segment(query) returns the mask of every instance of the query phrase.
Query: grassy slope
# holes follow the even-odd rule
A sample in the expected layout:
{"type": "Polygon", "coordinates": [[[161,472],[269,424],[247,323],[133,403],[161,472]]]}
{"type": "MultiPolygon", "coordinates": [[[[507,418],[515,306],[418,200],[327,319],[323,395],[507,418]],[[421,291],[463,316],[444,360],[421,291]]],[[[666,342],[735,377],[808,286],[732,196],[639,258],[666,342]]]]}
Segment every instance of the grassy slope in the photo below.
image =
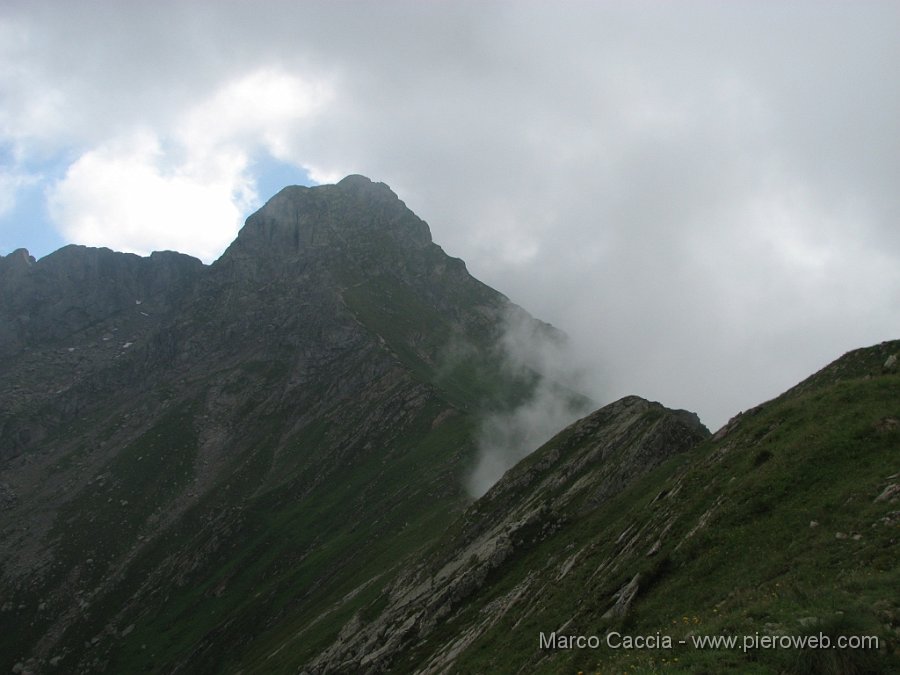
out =
{"type": "MultiPolygon", "coordinates": [[[[331,418],[318,418],[287,438],[283,430],[293,428],[295,410],[255,404],[252,395],[234,423],[237,435],[229,441],[227,479],[198,498],[189,509],[144,543],[135,543],[138,535],[157,529],[152,516],[191,489],[203,399],[170,406],[172,411],[115,456],[99,473],[107,477],[82,491],[60,511],[53,534],[60,555],[50,574],[10,599],[33,617],[28,623],[10,613],[1,617],[14,622],[0,640],[0,651],[11,664],[27,656],[27,645],[44,633],[56,610],[63,611],[71,601],[50,590],[68,586],[86,600],[82,611],[54,652],[68,668],[76,660],[115,672],[166,672],[180,664],[192,672],[221,672],[241,668],[249,672],[293,672],[294,665],[326,645],[354,612],[373,601],[403,562],[442,532],[467,501],[461,478],[473,462],[475,414],[485,406],[508,405],[527,385],[503,376],[495,353],[472,347],[447,367],[443,355],[456,328],[415,293],[387,277],[348,291],[347,305],[361,323],[378,336],[410,374],[377,395],[387,398],[349,402],[331,418]],[[391,409],[394,397],[403,404],[410,382],[424,384],[425,398],[413,407],[414,413],[391,409]],[[382,403],[387,413],[363,439],[354,437],[382,403]],[[339,452],[341,458],[329,468],[328,454],[339,452]],[[35,613],[42,600],[50,606],[35,613]]],[[[274,361],[245,361],[239,373],[226,376],[228,393],[267,392],[288,375],[289,365],[274,361]]],[[[454,337],[464,344],[488,339],[472,332],[454,337]]],[[[96,435],[111,421],[86,420],[96,435]]]]}
{"type": "MultiPolygon", "coordinates": [[[[526,397],[535,383],[535,375],[512,376],[496,347],[497,333],[486,330],[469,330],[467,335],[410,288],[387,275],[383,275],[350,285],[343,293],[345,303],[360,321],[380,336],[406,367],[422,380],[432,383],[458,408],[479,410],[512,407],[526,397]]],[[[476,306],[487,301],[473,289],[470,293],[457,299],[461,306],[476,306]]]]}
{"type": "Polygon", "coordinates": [[[483,616],[481,610],[527,582],[528,592],[456,661],[453,672],[582,672],[898,672],[900,616],[897,502],[875,500],[889,484],[900,482],[900,375],[880,373],[886,354],[898,352],[898,342],[852,353],[779,398],[745,414],[723,439],[707,442],[671,460],[602,507],[573,514],[569,526],[504,567],[482,591],[424,643],[398,663],[398,671],[426,664],[436,645],[448,643],[483,616]],[[877,635],[881,650],[698,650],[676,644],[691,635],[820,634],[833,635],[877,635]],[[563,628],[565,633],[602,636],[612,629],[631,635],[671,635],[676,642],[673,650],[538,650],[538,635],[563,628]],[[638,572],[640,590],[626,617],[603,619],[617,591],[638,572]],[[558,579],[563,563],[575,555],[575,562],[563,579],[558,579]],[[659,551],[648,555],[658,539],[659,551]]]}
{"type": "MultiPolygon", "coordinates": [[[[329,446],[327,423],[316,422],[289,441],[289,452],[279,452],[280,486],[259,492],[259,479],[217,490],[196,507],[194,515],[175,526],[172,535],[181,551],[204,546],[202,521],[214,512],[241,504],[240,524],[224,545],[228,562],[212,561],[190,576],[164,605],[136,621],[137,628],[121,642],[111,666],[124,671],[167,669],[178,659],[190,664],[191,672],[218,672],[241,668],[253,672],[291,672],[298,656],[309,656],[331,640],[352,613],[376,597],[397,566],[445,527],[463,503],[460,474],[471,460],[473,419],[461,411],[433,427],[434,421],[450,403],[478,409],[478,397],[491,386],[474,380],[434,391],[433,398],[411,423],[399,430],[365,438],[373,449],[349,458],[339,470],[298,498],[301,485],[308,486],[308,459],[329,446]]],[[[420,300],[399,285],[386,295],[358,293],[349,304],[359,320],[381,337],[419,381],[440,385],[444,378],[426,358],[433,345],[423,343],[421,355],[415,347],[417,333],[433,340],[437,319],[425,311],[420,300]]],[[[272,452],[280,440],[272,439],[247,454],[263,473],[272,471],[272,452]]],[[[259,430],[284,428],[288,420],[264,419],[259,430]]],[[[163,558],[161,553],[151,557],[156,565],[163,558]]],[[[348,417],[342,425],[354,426],[348,417]]]]}
{"type": "Polygon", "coordinates": [[[203,545],[202,520],[239,502],[243,511],[238,528],[223,535],[226,561],[212,560],[188,576],[164,605],[137,618],[135,631],[120,643],[121,650],[111,665],[121,672],[154,671],[190,654],[191,672],[221,672],[236,667],[237,662],[264,663],[267,673],[290,669],[272,652],[286,639],[303,653],[314,650],[323,640],[328,640],[356,608],[378,590],[377,580],[401,560],[418,548],[429,533],[442,529],[453,512],[451,495],[434,496],[435,478],[420,470],[422,465],[430,462],[436,473],[447,469],[448,461],[467,439],[466,420],[459,418],[444,425],[438,435],[429,430],[434,411],[424,412],[417,426],[396,442],[396,471],[384,476],[381,458],[375,455],[350,466],[301,499],[290,493],[296,484],[290,481],[275,489],[238,500],[238,494],[224,488],[197,507],[195,515],[182,521],[172,531],[182,551],[203,545]],[[342,604],[339,611],[313,624],[316,618],[354,589],[361,589],[357,601],[342,604]],[[419,485],[402,485],[404,478],[419,473],[419,485]],[[302,640],[291,640],[302,627],[302,640]],[[378,492],[367,487],[377,480],[378,492]]]}

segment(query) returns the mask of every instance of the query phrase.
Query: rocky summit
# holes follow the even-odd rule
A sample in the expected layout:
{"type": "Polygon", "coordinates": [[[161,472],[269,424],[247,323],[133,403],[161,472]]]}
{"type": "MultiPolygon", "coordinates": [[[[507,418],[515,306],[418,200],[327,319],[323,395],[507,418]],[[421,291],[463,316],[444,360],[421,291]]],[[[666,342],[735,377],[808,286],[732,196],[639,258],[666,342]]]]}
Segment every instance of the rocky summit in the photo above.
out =
{"type": "Polygon", "coordinates": [[[851,352],[773,401],[741,413],[712,436],[696,416],[633,395],[595,409],[562,376],[510,349],[524,337],[543,346],[559,346],[566,338],[478,280],[432,241],[429,229],[386,185],[353,175],[335,185],[284,188],[251,217],[226,252],[211,266],[173,251],[141,256],[70,245],[37,261],[22,249],[0,258],[0,673],[255,673],[510,672],[890,672],[898,667],[898,443],[900,436],[898,340],[851,352]],[[518,452],[523,459],[477,500],[465,488],[484,451],[486,421],[515,412],[549,391],[575,421],[518,452]],[[876,643],[836,649],[691,646],[690,640],[703,636],[869,636],[876,643]]]}

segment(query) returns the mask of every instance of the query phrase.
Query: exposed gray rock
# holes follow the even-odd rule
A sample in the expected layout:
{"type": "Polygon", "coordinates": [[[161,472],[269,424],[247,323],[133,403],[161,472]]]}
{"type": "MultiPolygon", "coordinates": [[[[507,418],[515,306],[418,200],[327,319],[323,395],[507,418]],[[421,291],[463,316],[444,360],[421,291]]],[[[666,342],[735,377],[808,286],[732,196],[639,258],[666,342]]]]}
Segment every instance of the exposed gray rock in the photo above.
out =
{"type": "Polygon", "coordinates": [[[883,491],[875,498],[875,502],[893,502],[900,499],[900,484],[892,483],[885,487],[883,491]]]}
{"type": "Polygon", "coordinates": [[[0,482],[0,510],[11,508],[17,503],[17,496],[13,490],[5,483],[0,482]]]}
{"type": "Polygon", "coordinates": [[[21,249],[2,259],[0,266],[0,319],[5,331],[0,334],[0,356],[10,356],[27,344],[30,349],[43,344],[58,344],[80,331],[119,312],[134,309],[137,299],[162,312],[198,277],[204,265],[195,258],[174,252],[156,252],[145,258],[130,254],[114,252],[108,249],[69,245],[37,261],[21,249]]]}
{"type": "Polygon", "coordinates": [[[614,595],[615,604],[603,615],[604,619],[620,618],[626,615],[640,588],[639,584],[641,576],[639,572],[614,595]]]}

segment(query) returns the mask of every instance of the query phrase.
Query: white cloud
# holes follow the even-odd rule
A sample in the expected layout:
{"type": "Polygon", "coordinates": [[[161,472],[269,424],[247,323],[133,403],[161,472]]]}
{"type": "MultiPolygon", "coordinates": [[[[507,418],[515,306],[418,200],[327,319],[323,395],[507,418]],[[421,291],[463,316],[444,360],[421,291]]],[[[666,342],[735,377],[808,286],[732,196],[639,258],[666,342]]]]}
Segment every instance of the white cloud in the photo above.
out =
{"type": "Polygon", "coordinates": [[[213,258],[237,228],[241,210],[253,201],[255,160],[264,152],[306,170],[316,182],[332,182],[353,171],[387,183],[431,226],[435,241],[465,260],[475,275],[571,334],[583,358],[601,363],[594,398],[633,392],[697,410],[709,425],[782,389],[846,349],[900,333],[895,307],[900,296],[900,190],[900,83],[897,3],[806,2],[754,4],[666,3],[347,3],[96,2],[85,4],[33,1],[0,7],[0,144],[13,149],[18,167],[36,174],[33,158],[75,156],[64,178],[49,190],[56,222],[78,241],[138,250],[167,246],[213,258]]]}
{"type": "Polygon", "coordinates": [[[258,200],[250,165],[254,153],[265,152],[279,158],[284,155],[285,139],[296,134],[295,126],[307,123],[328,104],[331,95],[325,84],[312,84],[274,69],[263,69],[226,82],[212,97],[189,108],[166,133],[141,128],[85,152],[68,168],[64,178],[50,189],[48,196],[51,217],[68,239],[77,243],[145,254],[157,249],[171,249],[195,255],[208,262],[214,260],[235,237],[245,214],[258,200]]]}
{"type": "Polygon", "coordinates": [[[504,368],[510,376],[539,376],[528,397],[512,409],[494,412],[481,419],[476,438],[478,453],[475,465],[466,481],[466,487],[473,497],[480,497],[513,465],[576,419],[589,412],[589,402],[572,397],[572,392],[581,391],[588,376],[583,369],[585,364],[574,361],[568,343],[560,334],[548,332],[519,311],[509,311],[504,319],[504,332],[500,345],[504,368]]]}
{"type": "Polygon", "coordinates": [[[47,79],[41,67],[29,58],[31,46],[26,29],[17,22],[0,17],[0,94],[2,101],[0,108],[0,141],[10,144],[14,155],[21,157],[25,152],[23,146],[39,135],[52,135],[64,125],[64,97],[58,87],[47,79]]]}
{"type": "Polygon", "coordinates": [[[51,217],[70,241],[91,246],[102,246],[146,255],[154,250],[171,249],[195,255],[207,261],[213,260],[236,235],[246,203],[256,197],[252,184],[245,175],[246,158],[239,153],[223,151],[201,163],[193,157],[181,167],[167,168],[159,139],[149,132],[142,132],[85,153],[69,167],[64,178],[50,190],[49,199],[51,217]]]}
{"type": "Polygon", "coordinates": [[[312,119],[327,108],[335,95],[326,80],[308,81],[275,68],[264,68],[227,82],[208,100],[190,109],[178,125],[176,133],[182,144],[198,151],[226,144],[234,144],[244,148],[260,146],[278,159],[286,159],[288,140],[303,132],[312,119]]]}

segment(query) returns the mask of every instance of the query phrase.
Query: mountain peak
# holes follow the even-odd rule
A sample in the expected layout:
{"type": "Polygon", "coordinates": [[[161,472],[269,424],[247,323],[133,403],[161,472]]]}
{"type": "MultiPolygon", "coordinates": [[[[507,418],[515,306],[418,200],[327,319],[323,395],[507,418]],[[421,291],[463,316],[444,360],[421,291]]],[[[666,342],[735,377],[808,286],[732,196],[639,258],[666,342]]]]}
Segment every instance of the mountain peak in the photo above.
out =
{"type": "Polygon", "coordinates": [[[350,174],[338,182],[336,185],[347,188],[368,188],[372,186],[381,186],[388,187],[383,183],[375,183],[367,177],[359,174],[350,174]]]}
{"type": "Polygon", "coordinates": [[[0,256],[0,272],[7,270],[26,269],[35,263],[35,258],[31,256],[28,250],[24,248],[20,248],[13,251],[6,256],[0,256]]]}
{"type": "Polygon", "coordinates": [[[236,241],[225,255],[230,257],[261,254],[269,259],[273,256],[295,258],[317,257],[330,252],[388,252],[393,249],[408,250],[424,249],[433,243],[427,224],[415,215],[386,184],[375,182],[361,175],[350,175],[335,184],[310,187],[290,186],[281,190],[247,220],[236,241]]]}

